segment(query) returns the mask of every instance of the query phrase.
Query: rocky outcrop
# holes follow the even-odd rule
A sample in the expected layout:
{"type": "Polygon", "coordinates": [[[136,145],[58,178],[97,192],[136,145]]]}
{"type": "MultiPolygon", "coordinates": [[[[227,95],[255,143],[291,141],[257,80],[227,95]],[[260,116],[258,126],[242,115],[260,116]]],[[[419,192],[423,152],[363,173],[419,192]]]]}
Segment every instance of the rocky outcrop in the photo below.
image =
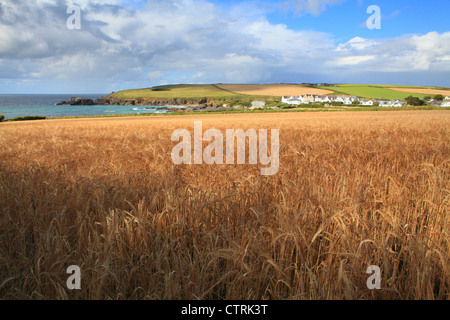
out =
{"type": "Polygon", "coordinates": [[[63,101],[57,104],[58,105],[95,105],[96,103],[91,99],[85,99],[78,97],[72,97],[70,101],[63,101]]]}

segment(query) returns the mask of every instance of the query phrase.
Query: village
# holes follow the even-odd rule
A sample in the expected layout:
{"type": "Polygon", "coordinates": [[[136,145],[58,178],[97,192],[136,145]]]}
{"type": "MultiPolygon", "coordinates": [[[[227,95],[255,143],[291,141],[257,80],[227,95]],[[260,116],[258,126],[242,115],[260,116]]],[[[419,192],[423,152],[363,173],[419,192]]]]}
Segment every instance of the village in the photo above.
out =
{"type": "MultiPolygon", "coordinates": [[[[365,106],[395,107],[400,107],[408,105],[406,102],[398,99],[393,100],[381,99],[371,99],[359,98],[355,96],[344,95],[340,96],[324,95],[303,95],[299,96],[283,96],[281,103],[290,105],[315,104],[321,103],[328,104],[354,105],[365,106]]],[[[450,107],[450,96],[446,96],[441,102],[434,99],[430,99],[425,101],[429,105],[441,107],[450,107]]],[[[263,107],[262,103],[259,101],[254,101],[251,107],[263,107]]]]}

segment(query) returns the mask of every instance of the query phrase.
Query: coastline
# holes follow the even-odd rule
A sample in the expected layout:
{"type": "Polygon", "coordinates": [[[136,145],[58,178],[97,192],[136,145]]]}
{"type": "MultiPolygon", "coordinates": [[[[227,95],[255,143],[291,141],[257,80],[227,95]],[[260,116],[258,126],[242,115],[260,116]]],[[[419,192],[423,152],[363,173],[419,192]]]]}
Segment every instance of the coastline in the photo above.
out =
{"type": "MultiPolygon", "coordinates": [[[[305,108],[289,109],[263,110],[239,110],[217,111],[207,111],[185,112],[155,113],[127,114],[94,115],[78,116],[50,117],[36,121],[61,120],[86,119],[97,119],[128,118],[158,117],[177,116],[215,115],[250,114],[284,113],[318,113],[341,112],[382,112],[384,111],[389,112],[428,111],[450,111],[450,108],[446,108],[429,106],[423,107],[403,107],[399,108],[373,107],[326,108],[309,109],[305,108]]],[[[8,122],[13,123],[13,121],[5,121],[4,123],[8,122]]],[[[22,121],[14,121],[18,123],[22,121]]]]}
{"type": "MultiPolygon", "coordinates": [[[[279,97],[271,96],[250,96],[246,95],[238,96],[201,96],[197,92],[195,97],[186,97],[182,94],[178,95],[156,92],[154,97],[143,97],[138,95],[128,96],[128,90],[104,95],[77,97],[66,95],[66,101],[55,102],[54,106],[68,105],[73,107],[68,109],[59,108],[52,112],[45,110],[46,106],[38,103],[38,108],[23,112],[16,118],[6,111],[5,122],[27,120],[41,120],[37,117],[48,119],[104,118],[140,117],[145,116],[149,117],[173,115],[230,114],[236,114],[247,113],[251,114],[264,113],[305,112],[331,112],[392,111],[431,110],[449,110],[449,108],[430,105],[418,106],[389,107],[385,106],[333,105],[320,103],[312,104],[291,105],[280,103],[279,97]],[[264,106],[252,106],[252,102],[265,101],[264,106]],[[16,119],[25,117],[27,119],[16,119]],[[163,98],[163,94],[168,95],[163,98]]],[[[35,103],[32,98],[32,106],[35,103]]],[[[10,106],[11,110],[16,107],[10,106]]]]}

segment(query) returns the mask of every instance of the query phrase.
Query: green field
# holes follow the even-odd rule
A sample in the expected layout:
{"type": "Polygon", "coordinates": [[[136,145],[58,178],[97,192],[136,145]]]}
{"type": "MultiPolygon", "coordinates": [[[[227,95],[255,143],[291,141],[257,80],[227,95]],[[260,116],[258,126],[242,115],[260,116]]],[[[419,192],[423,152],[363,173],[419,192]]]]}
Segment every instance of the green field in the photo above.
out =
{"type": "Polygon", "coordinates": [[[423,88],[440,89],[442,88],[426,87],[398,86],[382,85],[360,85],[345,84],[341,85],[337,85],[337,87],[320,87],[321,89],[325,89],[334,91],[338,94],[342,94],[355,96],[365,98],[372,98],[379,99],[384,98],[390,100],[398,99],[403,100],[407,97],[412,95],[421,99],[427,96],[426,94],[412,93],[402,92],[388,89],[388,87],[397,88],[423,88]]]}

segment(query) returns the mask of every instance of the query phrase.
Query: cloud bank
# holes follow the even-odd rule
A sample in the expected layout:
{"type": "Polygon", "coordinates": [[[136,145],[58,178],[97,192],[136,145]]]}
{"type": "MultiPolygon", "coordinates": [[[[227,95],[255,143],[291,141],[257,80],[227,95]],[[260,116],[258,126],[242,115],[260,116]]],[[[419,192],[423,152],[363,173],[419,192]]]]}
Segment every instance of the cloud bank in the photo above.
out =
{"type": "MultiPolygon", "coordinates": [[[[82,30],[70,30],[65,26],[69,15],[65,12],[71,1],[41,0],[0,0],[0,83],[1,87],[36,88],[43,85],[58,91],[74,88],[79,92],[108,92],[128,88],[149,86],[168,83],[207,83],[320,82],[366,82],[392,83],[406,79],[410,80],[418,77],[418,81],[433,80],[431,84],[450,85],[447,75],[450,71],[450,33],[431,32],[423,35],[412,35],[391,39],[367,39],[356,37],[345,43],[336,43],[331,34],[312,31],[298,31],[289,29],[286,25],[270,23],[264,15],[238,15],[222,11],[206,0],[152,0],[148,1],[90,0],[78,0],[82,10],[82,30]],[[141,9],[130,9],[130,2],[141,9]]],[[[336,0],[295,1],[300,8],[317,15],[329,5],[342,1],[336,0]]]]}

